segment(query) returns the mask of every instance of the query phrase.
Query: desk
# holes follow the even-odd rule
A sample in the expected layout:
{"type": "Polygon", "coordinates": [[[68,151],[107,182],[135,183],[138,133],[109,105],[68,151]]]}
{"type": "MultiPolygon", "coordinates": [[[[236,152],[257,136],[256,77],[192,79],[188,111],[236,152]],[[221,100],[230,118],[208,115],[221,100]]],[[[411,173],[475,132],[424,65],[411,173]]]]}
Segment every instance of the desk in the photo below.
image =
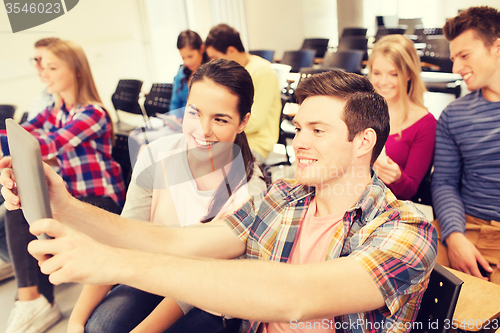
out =
{"type": "Polygon", "coordinates": [[[464,281],[461,290],[453,317],[454,323],[461,329],[472,332],[494,332],[498,330],[500,326],[500,321],[492,322],[495,319],[500,320],[500,285],[494,284],[450,268],[444,267],[447,269],[463,281],[464,281]],[[484,330],[480,330],[484,326],[486,326],[484,330]]]}
{"type": "Polygon", "coordinates": [[[450,82],[459,80],[463,80],[462,79],[461,75],[453,73],[435,72],[421,72],[420,76],[424,82],[450,82]]]}

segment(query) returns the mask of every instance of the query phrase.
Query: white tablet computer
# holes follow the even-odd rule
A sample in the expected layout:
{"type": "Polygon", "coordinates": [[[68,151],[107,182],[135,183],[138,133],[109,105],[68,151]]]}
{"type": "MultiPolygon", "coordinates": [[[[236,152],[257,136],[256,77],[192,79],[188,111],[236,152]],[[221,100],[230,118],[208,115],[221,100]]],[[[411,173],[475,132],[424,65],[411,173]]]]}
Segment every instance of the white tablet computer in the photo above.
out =
{"type": "MultiPolygon", "coordinates": [[[[37,139],[13,120],[7,118],[6,126],[9,148],[12,160],[18,194],[20,198],[23,213],[28,223],[30,224],[39,219],[52,217],[46,181],[43,169],[43,165],[39,143],[37,139]]],[[[48,238],[45,234],[38,238],[48,238]]]]}

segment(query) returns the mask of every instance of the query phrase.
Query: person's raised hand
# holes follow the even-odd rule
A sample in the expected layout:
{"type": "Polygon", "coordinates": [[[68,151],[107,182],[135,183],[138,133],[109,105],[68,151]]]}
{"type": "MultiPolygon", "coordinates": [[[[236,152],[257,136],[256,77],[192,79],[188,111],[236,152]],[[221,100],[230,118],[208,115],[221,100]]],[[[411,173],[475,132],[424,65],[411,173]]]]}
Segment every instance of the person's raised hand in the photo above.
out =
{"type": "Polygon", "coordinates": [[[4,206],[9,210],[15,210],[21,208],[20,201],[15,184],[15,180],[14,173],[12,169],[12,162],[10,157],[5,157],[0,160],[0,169],[3,169],[0,175],[0,183],[2,186],[1,192],[3,197],[5,201],[4,206]]]}
{"type": "Polygon", "coordinates": [[[379,178],[387,185],[391,184],[398,181],[401,178],[402,174],[401,170],[398,164],[391,159],[387,155],[387,157],[377,159],[374,164],[373,167],[379,178]]]}
{"type": "MultiPolygon", "coordinates": [[[[55,215],[69,207],[69,203],[72,197],[71,196],[66,189],[64,181],[50,166],[45,163],[43,163],[44,172],[47,184],[52,212],[55,215]]],[[[19,198],[15,182],[15,175],[12,169],[12,163],[10,158],[7,157],[0,160],[0,169],[4,169],[0,175],[0,182],[3,186],[1,192],[5,200],[5,205],[8,210],[13,210],[21,208],[22,204],[19,198]]]]}

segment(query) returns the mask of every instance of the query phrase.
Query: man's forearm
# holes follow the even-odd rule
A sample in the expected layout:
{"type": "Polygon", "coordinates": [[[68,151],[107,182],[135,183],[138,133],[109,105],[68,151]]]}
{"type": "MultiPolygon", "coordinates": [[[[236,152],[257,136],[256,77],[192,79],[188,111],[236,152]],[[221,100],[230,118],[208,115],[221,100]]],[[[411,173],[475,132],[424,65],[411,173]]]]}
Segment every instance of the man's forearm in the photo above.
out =
{"type": "Polygon", "coordinates": [[[234,258],[244,254],[246,246],[221,219],[194,227],[184,228],[171,228],[153,223],[127,219],[73,198],[71,198],[70,202],[65,209],[55,214],[55,218],[74,229],[84,233],[99,242],[114,247],[183,256],[193,256],[225,259],[234,258]]]}
{"type": "Polygon", "coordinates": [[[161,244],[165,244],[171,233],[171,229],[147,222],[136,221],[123,218],[118,215],[111,213],[87,203],[82,202],[72,197],[69,204],[65,209],[54,214],[54,218],[75,229],[86,234],[101,243],[115,247],[161,252],[161,244]]]}
{"type": "Polygon", "coordinates": [[[115,270],[113,283],[123,283],[153,293],[183,301],[203,309],[215,311],[230,316],[266,322],[288,322],[292,319],[305,320],[316,318],[327,318],[341,314],[360,312],[375,309],[384,305],[384,301],[375,283],[359,263],[349,258],[338,259],[333,261],[304,265],[298,265],[252,260],[215,260],[173,257],[157,254],[120,250],[124,271],[115,270]]]}

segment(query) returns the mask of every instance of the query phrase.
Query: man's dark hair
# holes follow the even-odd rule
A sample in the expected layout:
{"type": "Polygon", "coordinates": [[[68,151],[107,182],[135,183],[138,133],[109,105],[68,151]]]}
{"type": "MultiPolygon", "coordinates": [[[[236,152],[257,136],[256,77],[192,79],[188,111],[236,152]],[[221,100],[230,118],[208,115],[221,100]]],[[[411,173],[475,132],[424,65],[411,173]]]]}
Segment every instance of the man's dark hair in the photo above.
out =
{"type": "Polygon", "coordinates": [[[45,47],[52,43],[60,40],[61,39],[54,37],[50,37],[52,38],[44,38],[37,41],[34,46],[36,48],[41,47],[45,47]]]}
{"type": "Polygon", "coordinates": [[[345,102],[343,119],[347,126],[349,134],[347,139],[351,142],[356,135],[368,128],[372,128],[375,131],[377,138],[372,154],[371,165],[373,165],[383,148],[388,137],[390,129],[388,107],[384,98],[376,92],[369,80],[363,76],[336,70],[314,75],[304,80],[301,80],[298,87],[295,92],[297,99],[300,105],[307,97],[318,96],[329,96],[345,102]]]}
{"type": "Polygon", "coordinates": [[[460,13],[455,17],[447,20],[443,28],[444,35],[447,40],[451,41],[466,31],[473,30],[486,46],[491,46],[500,36],[500,11],[494,8],[486,6],[480,6],[478,7],[471,7],[460,13]]]}
{"type": "Polygon", "coordinates": [[[241,40],[240,35],[235,29],[226,24],[218,24],[211,29],[205,41],[205,48],[212,47],[216,50],[226,55],[228,47],[232,46],[236,48],[238,52],[245,52],[245,50],[241,40]]]}

